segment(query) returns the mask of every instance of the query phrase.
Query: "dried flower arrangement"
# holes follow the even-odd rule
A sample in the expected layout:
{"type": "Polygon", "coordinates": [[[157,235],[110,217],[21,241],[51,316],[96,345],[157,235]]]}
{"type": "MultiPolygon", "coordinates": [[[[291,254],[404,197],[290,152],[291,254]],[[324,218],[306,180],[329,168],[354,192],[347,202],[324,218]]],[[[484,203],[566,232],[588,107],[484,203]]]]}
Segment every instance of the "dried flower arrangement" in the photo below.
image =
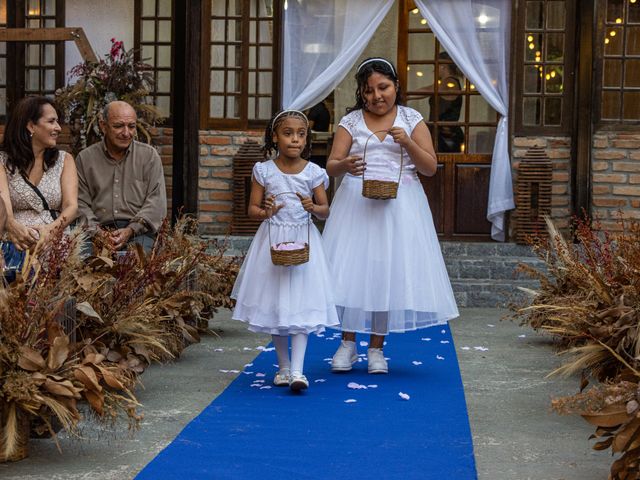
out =
{"type": "Polygon", "coordinates": [[[65,123],[70,126],[72,139],[71,148],[74,155],[84,148],[100,140],[99,120],[103,107],[108,103],[115,100],[122,100],[132,105],[138,116],[138,137],[146,139],[149,144],[151,140],[149,128],[163,119],[158,109],[147,100],[154,83],[153,69],[142,61],[135,61],[135,49],[125,50],[122,42],[111,38],[112,48],[105,58],[97,62],[86,61],[73,67],[69,73],[71,79],[77,78],[76,83],[64,87],[55,91],[55,102],[63,114],[65,123]]]}
{"type": "Polygon", "coordinates": [[[219,306],[231,304],[228,296],[237,271],[237,263],[219,254],[211,255],[206,252],[207,244],[188,232],[195,231],[191,220],[184,218],[171,227],[167,221],[163,224],[153,249],[149,254],[135,247],[122,256],[115,253],[106,236],[98,233],[94,241],[97,254],[86,259],[80,253],[86,234],[78,229],[68,236],[56,231],[48,244],[40,243],[16,281],[0,290],[0,461],[24,458],[30,419],[37,419],[41,429],[55,435],[53,422],[73,434],[81,417],[77,408],[77,401],[86,401],[101,420],[115,420],[122,413],[126,414],[132,427],[142,418],[136,412],[137,401],[132,391],[142,372],[153,361],[164,361],[178,357],[186,346],[200,339],[194,322],[203,314],[211,314],[219,306]],[[77,317],[68,331],[64,331],[59,316],[71,299],[76,303],[77,317]],[[185,280],[197,273],[199,280],[198,289],[186,288],[185,280]]]}
{"type": "Polygon", "coordinates": [[[593,225],[588,220],[577,220],[574,233],[577,243],[573,244],[566,242],[551,221],[547,220],[549,239],[536,239],[532,247],[545,262],[548,272],[542,272],[523,264],[519,269],[540,280],[540,289],[532,293],[531,303],[527,305],[514,305],[514,318],[533,328],[553,335],[559,342],[561,353],[570,358],[550,375],[563,375],[582,374],[581,393],[593,379],[599,383],[583,393],[553,400],[552,406],[559,413],[577,413],[598,428],[592,437],[600,440],[592,447],[597,450],[611,449],[612,453],[620,455],[612,465],[609,478],[613,480],[640,480],[640,223],[620,219],[621,232],[613,234],[603,231],[597,223],[593,225]]]}

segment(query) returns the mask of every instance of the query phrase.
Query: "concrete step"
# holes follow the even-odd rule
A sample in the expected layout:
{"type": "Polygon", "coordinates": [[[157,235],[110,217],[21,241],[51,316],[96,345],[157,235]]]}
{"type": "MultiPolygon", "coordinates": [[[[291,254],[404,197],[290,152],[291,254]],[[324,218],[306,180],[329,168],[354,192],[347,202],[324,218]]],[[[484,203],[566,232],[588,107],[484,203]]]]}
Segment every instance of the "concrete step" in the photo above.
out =
{"type": "MultiPolygon", "coordinates": [[[[504,307],[510,302],[522,297],[523,293],[518,287],[522,287],[536,290],[540,284],[515,269],[517,265],[522,263],[544,271],[544,263],[526,246],[509,243],[483,242],[470,243],[460,242],[440,242],[445,262],[459,307],[504,307]]],[[[227,248],[226,255],[237,256],[243,255],[249,247],[252,237],[224,236],[213,237],[219,242],[226,242],[227,248]]]]}

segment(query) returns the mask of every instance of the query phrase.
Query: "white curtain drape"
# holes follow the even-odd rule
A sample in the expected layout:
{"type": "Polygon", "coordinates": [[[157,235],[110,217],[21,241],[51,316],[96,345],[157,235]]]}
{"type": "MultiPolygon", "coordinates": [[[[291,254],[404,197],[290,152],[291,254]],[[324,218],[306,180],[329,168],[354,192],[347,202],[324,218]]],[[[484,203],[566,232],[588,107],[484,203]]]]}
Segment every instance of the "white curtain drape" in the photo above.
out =
{"type": "Polygon", "coordinates": [[[481,95],[501,116],[497,127],[491,167],[490,186],[487,218],[492,224],[492,239],[504,242],[505,236],[505,212],[514,208],[511,168],[508,146],[508,85],[511,0],[416,0],[417,6],[437,38],[466,77],[474,84],[481,95]]]}
{"type": "Polygon", "coordinates": [[[305,2],[298,0],[287,0],[285,12],[282,96],[284,108],[301,110],[311,107],[322,100],[341,82],[364,49],[393,4],[395,0],[346,1],[342,0],[305,2]]]}

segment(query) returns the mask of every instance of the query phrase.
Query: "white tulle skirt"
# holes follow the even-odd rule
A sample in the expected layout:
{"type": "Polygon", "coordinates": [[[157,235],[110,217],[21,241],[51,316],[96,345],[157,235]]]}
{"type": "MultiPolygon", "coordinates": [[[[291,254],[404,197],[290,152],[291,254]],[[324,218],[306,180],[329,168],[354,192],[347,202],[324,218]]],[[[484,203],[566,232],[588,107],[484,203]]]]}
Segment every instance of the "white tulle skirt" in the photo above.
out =
{"type": "Polygon", "coordinates": [[[271,243],[285,241],[307,241],[307,234],[310,247],[308,263],[295,266],[276,266],[271,262],[269,243],[269,231],[267,223],[263,222],[259,228],[251,244],[237,278],[231,295],[237,302],[231,318],[248,323],[250,331],[279,335],[302,333],[323,332],[325,327],[339,325],[333,294],[329,267],[323,248],[322,236],[312,223],[308,231],[306,226],[286,224],[271,227],[271,243]]]}
{"type": "Polygon", "coordinates": [[[336,303],[342,330],[351,332],[372,333],[382,335],[392,332],[403,332],[445,323],[459,314],[435,230],[427,198],[417,177],[404,178],[399,187],[397,198],[392,200],[367,199],[361,195],[362,178],[345,175],[331,206],[331,213],[323,232],[325,251],[331,267],[336,303]]]}

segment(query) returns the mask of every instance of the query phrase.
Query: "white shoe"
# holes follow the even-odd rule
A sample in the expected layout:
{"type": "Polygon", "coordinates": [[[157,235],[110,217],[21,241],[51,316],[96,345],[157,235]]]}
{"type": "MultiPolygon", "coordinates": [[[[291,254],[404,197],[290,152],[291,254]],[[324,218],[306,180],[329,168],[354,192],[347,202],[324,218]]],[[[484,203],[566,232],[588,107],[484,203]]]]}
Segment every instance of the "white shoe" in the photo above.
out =
{"type": "Polygon", "coordinates": [[[368,362],[368,373],[373,374],[384,374],[388,373],[388,365],[383,352],[382,348],[368,348],[367,352],[368,362]]]}
{"type": "Polygon", "coordinates": [[[290,383],[290,374],[289,370],[281,370],[276,373],[276,374],[272,383],[276,386],[288,386],[290,383]]]}
{"type": "Polygon", "coordinates": [[[305,389],[309,388],[309,383],[306,377],[301,374],[295,373],[291,375],[290,380],[289,386],[292,391],[296,392],[305,389]]]}
{"type": "Polygon", "coordinates": [[[341,340],[341,344],[332,359],[331,366],[333,372],[346,372],[352,370],[352,365],[358,360],[356,345],[354,341],[341,340]]]}

